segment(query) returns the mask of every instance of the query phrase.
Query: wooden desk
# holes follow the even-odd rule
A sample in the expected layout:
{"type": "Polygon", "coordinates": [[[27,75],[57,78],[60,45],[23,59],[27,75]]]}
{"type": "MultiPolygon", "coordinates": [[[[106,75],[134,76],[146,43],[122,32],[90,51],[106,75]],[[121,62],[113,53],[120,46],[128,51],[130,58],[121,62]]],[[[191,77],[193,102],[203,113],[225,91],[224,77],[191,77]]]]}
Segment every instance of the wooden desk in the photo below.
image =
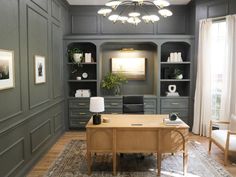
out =
{"type": "Polygon", "coordinates": [[[188,138],[188,132],[189,126],[184,123],[178,126],[168,126],[164,125],[163,120],[169,115],[129,115],[121,114],[117,115],[111,114],[104,114],[101,118],[109,118],[111,122],[107,123],[103,123],[99,125],[93,125],[91,118],[86,127],[87,139],[87,151],[88,171],[91,175],[91,167],[92,163],[91,158],[92,153],[113,153],[113,175],[116,175],[116,159],[117,153],[157,153],[158,157],[157,159],[158,161],[158,176],[160,175],[161,165],[161,159],[162,153],[174,153],[178,151],[183,151],[183,168],[184,174],[186,174],[187,166],[187,157],[188,155],[186,145],[188,138]]]}

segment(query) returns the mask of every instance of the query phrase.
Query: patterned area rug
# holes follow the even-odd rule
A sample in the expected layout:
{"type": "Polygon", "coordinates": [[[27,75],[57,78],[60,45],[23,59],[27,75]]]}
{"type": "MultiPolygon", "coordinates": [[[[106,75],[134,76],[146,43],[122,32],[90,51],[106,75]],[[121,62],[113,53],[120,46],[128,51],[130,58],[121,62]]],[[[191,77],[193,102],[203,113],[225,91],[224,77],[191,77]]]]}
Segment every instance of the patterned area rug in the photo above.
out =
{"type": "MultiPolygon", "coordinates": [[[[68,144],[67,144],[64,150],[55,161],[52,165],[47,172],[44,177],[88,177],[87,173],[86,154],[86,141],[73,140],[68,144]]],[[[194,142],[189,142],[189,156],[188,177],[233,177],[223,167],[211,158],[203,147],[198,144],[194,142]]],[[[145,155],[144,159],[140,158],[137,154],[124,154],[124,156],[119,159],[119,165],[118,170],[117,177],[157,177],[156,166],[157,161],[155,155],[145,155]]],[[[176,154],[174,155],[164,155],[162,162],[161,177],[179,177],[183,176],[182,154],[176,154]]],[[[103,155],[105,154],[98,154],[94,156],[92,169],[93,171],[91,177],[112,177],[112,161],[111,154],[103,155]]]]}

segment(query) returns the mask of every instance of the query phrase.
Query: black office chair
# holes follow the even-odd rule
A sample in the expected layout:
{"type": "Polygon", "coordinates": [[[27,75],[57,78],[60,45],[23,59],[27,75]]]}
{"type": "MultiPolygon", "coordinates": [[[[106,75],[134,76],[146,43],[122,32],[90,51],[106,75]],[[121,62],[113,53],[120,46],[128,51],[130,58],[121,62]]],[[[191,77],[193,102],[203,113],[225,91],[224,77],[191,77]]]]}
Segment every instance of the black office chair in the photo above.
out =
{"type": "Polygon", "coordinates": [[[123,113],[126,114],[144,114],[144,105],[143,96],[123,96],[123,113]]]}
{"type": "MultiPolygon", "coordinates": [[[[123,113],[126,114],[144,114],[144,105],[143,96],[123,96],[123,113]]],[[[140,158],[143,159],[144,159],[144,155],[142,154],[140,154],[140,158]]],[[[122,153],[120,155],[122,158],[124,154],[122,153]]]]}

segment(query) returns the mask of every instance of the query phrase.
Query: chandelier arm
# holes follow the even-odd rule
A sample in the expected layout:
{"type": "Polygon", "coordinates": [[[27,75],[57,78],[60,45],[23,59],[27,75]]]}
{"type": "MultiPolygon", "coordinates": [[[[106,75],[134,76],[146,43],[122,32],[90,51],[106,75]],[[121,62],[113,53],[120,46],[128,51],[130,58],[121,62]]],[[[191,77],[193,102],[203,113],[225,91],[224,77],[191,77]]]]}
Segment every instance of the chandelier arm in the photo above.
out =
{"type": "Polygon", "coordinates": [[[141,8],[145,14],[150,15],[149,13],[144,7],[140,6],[140,10],[141,8]]]}
{"type": "Polygon", "coordinates": [[[123,1],[114,9],[116,10],[119,6],[126,5],[132,5],[134,3],[132,1],[126,0],[127,1],[123,1]]]}
{"type": "Polygon", "coordinates": [[[148,5],[148,3],[154,6],[158,9],[161,10],[159,9],[163,9],[159,6],[156,5],[156,3],[155,5],[153,1],[144,0],[143,2],[145,3],[143,4],[147,3],[148,5]]]}

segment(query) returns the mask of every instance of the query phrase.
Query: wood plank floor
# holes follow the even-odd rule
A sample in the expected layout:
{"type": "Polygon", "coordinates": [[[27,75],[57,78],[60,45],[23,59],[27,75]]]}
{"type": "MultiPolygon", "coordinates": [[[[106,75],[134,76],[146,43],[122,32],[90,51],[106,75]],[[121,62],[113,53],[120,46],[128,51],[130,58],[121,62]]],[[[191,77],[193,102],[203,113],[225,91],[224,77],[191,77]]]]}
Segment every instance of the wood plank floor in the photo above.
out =
{"type": "MultiPolygon", "coordinates": [[[[27,176],[28,177],[42,177],[43,175],[54,161],[57,157],[62,151],[67,143],[69,143],[72,139],[85,140],[86,140],[86,136],[85,132],[79,131],[68,131],[70,132],[65,132],[59,139],[51,148],[32,169],[27,176]]],[[[211,157],[220,163],[223,164],[223,158],[224,160],[223,152],[218,148],[214,145],[213,144],[211,155],[211,157]]],[[[208,150],[208,139],[204,137],[197,136],[192,134],[190,134],[190,140],[193,140],[198,142],[201,144],[208,150]]],[[[236,167],[234,163],[236,163],[236,159],[231,158],[231,164],[229,164],[226,168],[232,175],[236,177],[236,167]]]]}

